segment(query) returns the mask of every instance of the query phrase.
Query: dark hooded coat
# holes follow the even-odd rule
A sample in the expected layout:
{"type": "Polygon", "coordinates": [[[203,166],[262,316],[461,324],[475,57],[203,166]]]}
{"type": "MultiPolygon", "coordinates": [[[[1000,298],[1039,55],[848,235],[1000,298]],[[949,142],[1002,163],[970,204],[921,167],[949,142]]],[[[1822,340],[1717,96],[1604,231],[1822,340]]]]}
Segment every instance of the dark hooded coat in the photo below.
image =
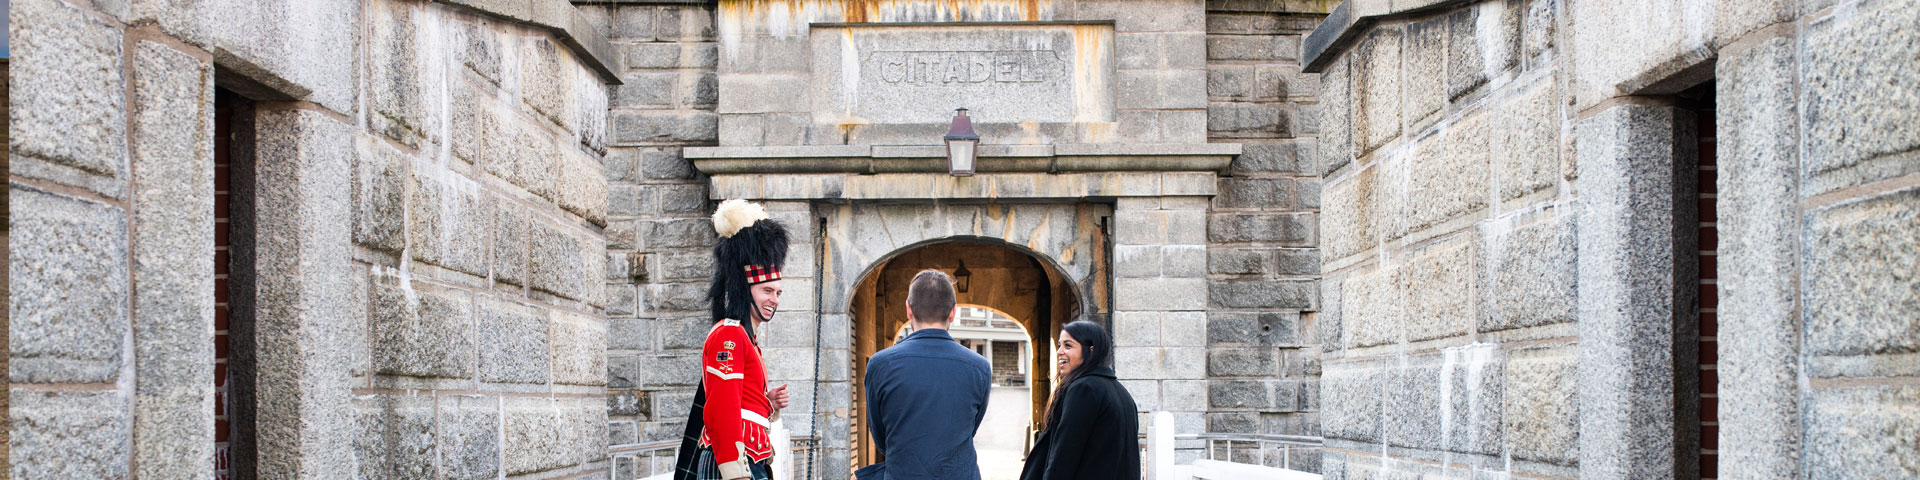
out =
{"type": "Polygon", "coordinates": [[[1118,381],[1111,367],[1097,367],[1066,387],[1061,395],[1060,418],[1040,434],[1028,456],[1020,478],[1026,480],[1138,480],[1142,478],[1138,421],[1139,412],[1129,392],[1118,381]]]}

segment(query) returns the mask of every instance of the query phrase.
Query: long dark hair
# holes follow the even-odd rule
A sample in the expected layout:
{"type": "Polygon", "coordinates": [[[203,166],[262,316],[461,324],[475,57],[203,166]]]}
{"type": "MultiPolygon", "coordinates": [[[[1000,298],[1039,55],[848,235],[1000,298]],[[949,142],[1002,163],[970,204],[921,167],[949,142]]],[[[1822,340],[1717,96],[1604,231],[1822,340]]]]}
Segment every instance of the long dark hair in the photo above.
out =
{"type": "Polygon", "coordinates": [[[1048,405],[1044,422],[1045,428],[1051,429],[1060,415],[1064,393],[1070,385],[1099,367],[1111,368],[1113,364],[1113,341],[1107,331],[1097,323],[1085,320],[1080,320],[1063,325],[1062,330],[1080,344],[1082,362],[1077,368],[1065,373],[1060,381],[1055,387],[1048,405]]]}

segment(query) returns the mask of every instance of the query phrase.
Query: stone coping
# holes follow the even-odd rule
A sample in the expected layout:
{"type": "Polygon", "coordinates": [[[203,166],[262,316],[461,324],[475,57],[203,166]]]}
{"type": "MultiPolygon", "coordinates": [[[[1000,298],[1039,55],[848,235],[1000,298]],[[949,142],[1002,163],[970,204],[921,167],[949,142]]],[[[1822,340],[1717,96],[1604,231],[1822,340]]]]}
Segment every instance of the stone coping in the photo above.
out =
{"type": "Polygon", "coordinates": [[[456,5],[476,10],[487,15],[529,24],[550,30],[560,42],[571,50],[587,65],[600,74],[605,84],[618,85],[623,83],[618,74],[623,70],[619,55],[609,40],[599,33],[588,19],[568,0],[435,0],[441,3],[456,5]]]}
{"type": "Polygon", "coordinates": [[[1116,20],[1042,20],[1040,21],[953,21],[931,22],[817,22],[809,23],[809,28],[843,28],[866,27],[951,27],[982,26],[995,27],[1018,26],[1116,26],[1116,20]]]}
{"type": "MultiPolygon", "coordinates": [[[[1243,148],[1235,142],[1205,144],[1070,144],[1048,145],[980,145],[978,173],[1051,173],[1139,171],[1212,173],[1224,171],[1243,148]]],[[[944,145],[821,145],[810,146],[687,147],[683,154],[700,171],[709,175],[834,173],[871,174],[900,173],[945,173],[947,169],[944,145]]]]}
{"type": "Polygon", "coordinates": [[[942,173],[747,175],[716,175],[710,178],[708,193],[711,199],[850,201],[1013,201],[1106,199],[1124,197],[1211,196],[1217,193],[1217,175],[1211,172],[1109,172],[1060,174],[1038,173],[1005,173],[955,177],[942,173]]]}
{"type": "Polygon", "coordinates": [[[1474,0],[1346,0],[1331,11],[1321,24],[1305,37],[1301,42],[1303,71],[1309,73],[1320,73],[1335,57],[1353,44],[1361,34],[1378,21],[1389,18],[1408,16],[1470,3],[1474,0]]]}
{"type": "Polygon", "coordinates": [[[1340,0],[1206,0],[1206,9],[1210,12],[1251,13],[1304,14],[1326,14],[1337,5],[1341,3],[1340,0]]]}

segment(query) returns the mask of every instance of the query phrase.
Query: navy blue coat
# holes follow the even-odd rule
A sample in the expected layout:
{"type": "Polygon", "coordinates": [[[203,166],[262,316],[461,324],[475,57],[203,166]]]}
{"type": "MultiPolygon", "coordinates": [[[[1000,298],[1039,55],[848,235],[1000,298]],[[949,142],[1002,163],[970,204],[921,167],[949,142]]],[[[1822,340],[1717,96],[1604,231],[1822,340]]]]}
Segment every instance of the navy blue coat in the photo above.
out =
{"type": "Polygon", "coordinates": [[[870,430],[876,448],[884,454],[884,465],[875,464],[856,473],[860,480],[976,480],[980,479],[973,439],[986,411],[991,385],[989,362],[980,355],[956,342],[944,329],[920,329],[893,346],[876,353],[868,362],[864,384],[870,430]]]}

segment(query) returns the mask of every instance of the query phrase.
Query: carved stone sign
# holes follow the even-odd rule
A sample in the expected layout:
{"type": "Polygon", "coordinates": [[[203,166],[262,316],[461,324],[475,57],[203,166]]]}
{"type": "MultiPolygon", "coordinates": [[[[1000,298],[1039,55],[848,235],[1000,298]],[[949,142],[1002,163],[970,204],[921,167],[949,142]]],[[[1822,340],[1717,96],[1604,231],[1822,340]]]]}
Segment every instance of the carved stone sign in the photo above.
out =
{"type": "Polygon", "coordinates": [[[815,124],[945,124],[952,118],[954,108],[967,107],[977,123],[1048,123],[1109,122],[1113,119],[1111,27],[1106,25],[1038,24],[976,26],[972,25],[884,26],[823,26],[812,29],[813,115],[815,124]]]}
{"type": "Polygon", "coordinates": [[[1060,80],[1069,66],[1052,50],[1004,50],[1000,51],[878,51],[867,54],[861,70],[875,67],[882,82],[897,85],[902,84],[926,86],[956,86],[989,82],[1004,83],[1037,83],[1060,80]]]}

